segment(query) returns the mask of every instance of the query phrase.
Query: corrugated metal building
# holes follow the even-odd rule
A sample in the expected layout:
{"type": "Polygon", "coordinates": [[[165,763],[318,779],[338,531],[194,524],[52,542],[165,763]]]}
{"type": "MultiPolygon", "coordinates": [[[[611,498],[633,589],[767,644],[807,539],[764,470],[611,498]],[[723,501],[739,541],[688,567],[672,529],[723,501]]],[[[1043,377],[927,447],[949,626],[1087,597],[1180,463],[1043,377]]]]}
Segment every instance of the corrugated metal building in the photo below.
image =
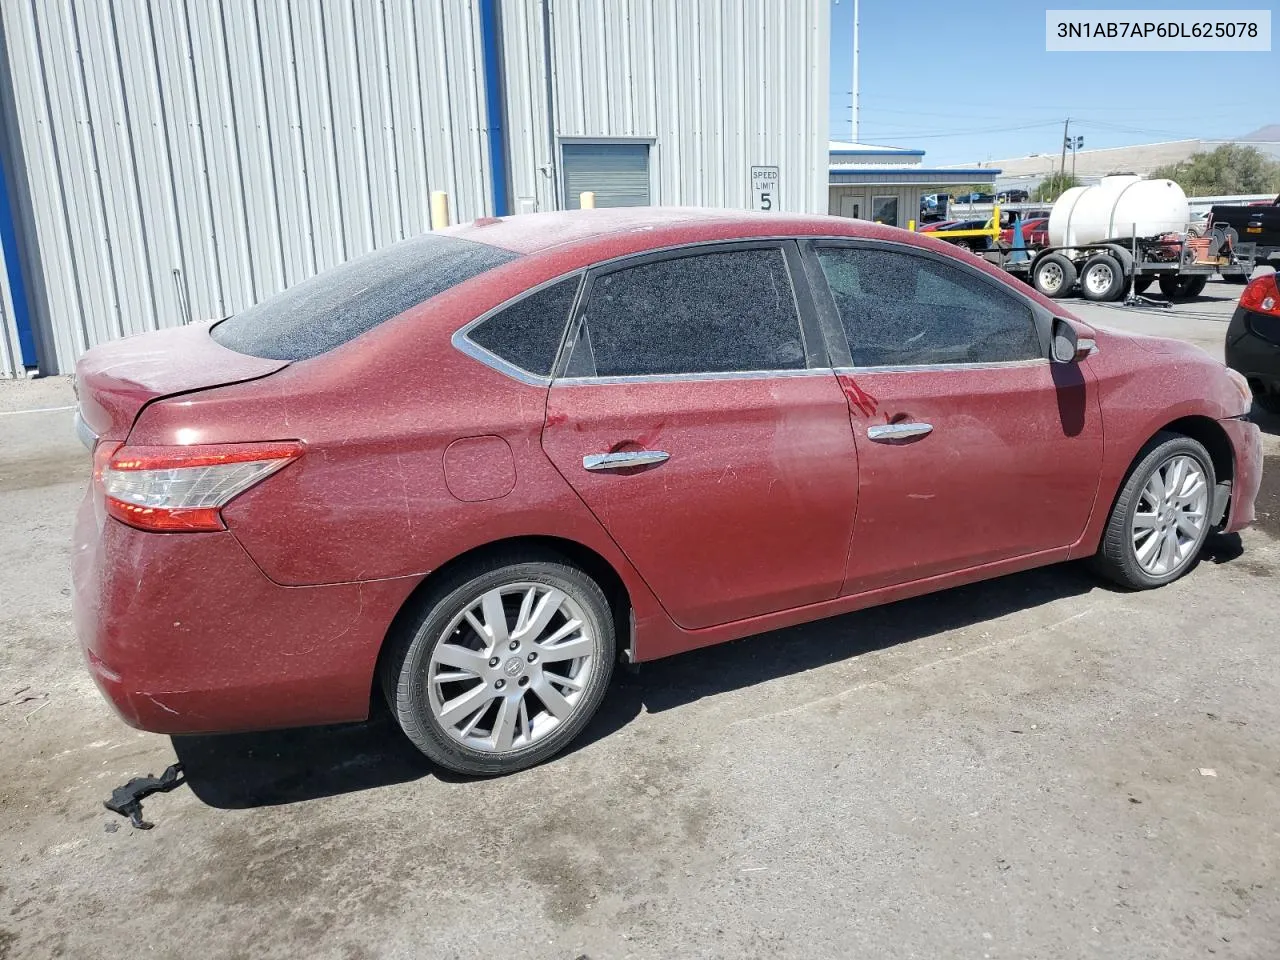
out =
{"type": "Polygon", "coordinates": [[[38,365],[41,373],[68,372],[86,347],[111,338],[237,311],[326,267],[429,228],[429,193],[447,191],[455,220],[576,206],[581,190],[596,191],[598,204],[688,204],[826,212],[829,6],[822,0],[208,0],[6,0],[0,7],[0,283],[0,375],[38,365]]]}

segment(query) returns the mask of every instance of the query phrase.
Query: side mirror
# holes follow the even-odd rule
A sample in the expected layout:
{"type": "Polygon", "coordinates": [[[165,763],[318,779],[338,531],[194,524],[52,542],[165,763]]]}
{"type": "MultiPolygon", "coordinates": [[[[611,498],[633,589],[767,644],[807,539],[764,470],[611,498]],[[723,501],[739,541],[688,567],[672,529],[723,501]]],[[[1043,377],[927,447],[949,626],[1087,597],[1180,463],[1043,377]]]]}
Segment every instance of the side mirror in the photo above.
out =
{"type": "Polygon", "coordinates": [[[1051,355],[1052,361],[1058,363],[1071,363],[1077,360],[1079,342],[1077,333],[1072,325],[1062,318],[1054,318],[1052,328],[1051,355]]]}

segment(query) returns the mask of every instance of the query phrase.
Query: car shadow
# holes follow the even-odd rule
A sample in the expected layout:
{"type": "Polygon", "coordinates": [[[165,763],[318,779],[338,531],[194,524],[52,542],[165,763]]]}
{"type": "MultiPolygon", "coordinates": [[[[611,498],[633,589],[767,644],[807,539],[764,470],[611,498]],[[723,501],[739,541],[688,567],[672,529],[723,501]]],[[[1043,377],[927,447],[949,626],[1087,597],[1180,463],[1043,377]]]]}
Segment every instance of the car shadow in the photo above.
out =
{"type": "MultiPolygon", "coordinates": [[[[634,669],[619,668],[601,710],[568,752],[573,752],[619,731],[644,711],[655,713],[840,661],[1099,589],[1099,582],[1078,564],[1066,564],[1025,572],[723,644],[642,665],[634,669]]],[[[172,737],[173,745],[193,793],[206,805],[227,809],[281,805],[409,782],[428,776],[452,782],[466,779],[435,768],[408,742],[380,698],[375,698],[371,716],[366,722],[245,734],[172,737]]]]}

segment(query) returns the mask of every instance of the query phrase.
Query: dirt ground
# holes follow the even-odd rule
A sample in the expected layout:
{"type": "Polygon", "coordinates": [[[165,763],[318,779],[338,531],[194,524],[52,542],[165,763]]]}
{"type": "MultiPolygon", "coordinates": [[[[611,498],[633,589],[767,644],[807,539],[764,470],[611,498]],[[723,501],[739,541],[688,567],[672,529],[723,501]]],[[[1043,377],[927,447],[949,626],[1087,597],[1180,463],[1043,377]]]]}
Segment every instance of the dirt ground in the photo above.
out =
{"type": "MultiPolygon", "coordinates": [[[[1268,467],[1257,528],[1212,540],[1195,572],[1164,590],[1133,595],[1102,587],[1076,565],[1044,569],[673,658],[618,677],[604,710],[572,753],[506,780],[470,781],[436,774],[382,714],[358,726],[181,740],[131,731],[111,713],[82,667],[69,616],[69,529],[90,465],[72,430],[68,381],[0,382],[0,958],[132,958],[611,957],[1141,958],[1208,957],[1275,960],[1280,950],[1280,420],[1264,418],[1268,467]],[[154,830],[142,832],[101,807],[112,788],[139,774],[158,773],[177,758],[185,762],[190,784],[145,802],[154,830]]],[[[1169,312],[1080,306],[1088,320],[1184,337],[1218,354],[1237,287],[1213,283],[1202,299],[1169,312]]]]}

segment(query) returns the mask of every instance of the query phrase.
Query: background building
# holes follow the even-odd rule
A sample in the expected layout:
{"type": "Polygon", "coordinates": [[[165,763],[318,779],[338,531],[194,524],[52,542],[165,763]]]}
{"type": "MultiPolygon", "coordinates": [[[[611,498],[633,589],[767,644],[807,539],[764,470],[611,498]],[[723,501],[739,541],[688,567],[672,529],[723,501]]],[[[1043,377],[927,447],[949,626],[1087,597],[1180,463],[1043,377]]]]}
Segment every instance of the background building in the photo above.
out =
{"type": "Polygon", "coordinates": [[[217,0],[188,4],[143,0],[33,0],[0,5],[0,376],[38,367],[41,373],[69,372],[86,347],[115,337],[232,313],[331,265],[428,229],[430,191],[447,191],[455,220],[573,207],[580,191],[595,191],[598,204],[682,204],[826,212],[829,9],[826,0],[628,0],[392,0],[361,2],[217,0]]]}
{"type": "Polygon", "coordinates": [[[955,168],[932,168],[923,164],[924,150],[832,141],[829,145],[829,214],[871,220],[893,226],[906,227],[913,221],[919,222],[921,195],[941,193],[956,193],[959,186],[974,186],[994,192],[993,185],[1001,170],[989,167],[955,168]]]}

